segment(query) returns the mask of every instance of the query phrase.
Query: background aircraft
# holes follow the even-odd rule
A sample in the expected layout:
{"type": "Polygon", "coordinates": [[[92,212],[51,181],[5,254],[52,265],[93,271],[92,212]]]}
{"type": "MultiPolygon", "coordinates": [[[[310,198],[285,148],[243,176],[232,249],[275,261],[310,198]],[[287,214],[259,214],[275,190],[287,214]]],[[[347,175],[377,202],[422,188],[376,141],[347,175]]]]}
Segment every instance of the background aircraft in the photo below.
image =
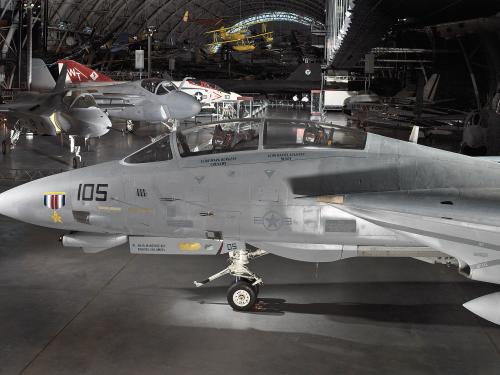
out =
{"type": "MultiPolygon", "coordinates": [[[[216,47],[225,44],[230,44],[232,49],[238,52],[251,52],[255,50],[257,46],[253,43],[257,40],[263,40],[267,45],[273,41],[273,32],[267,32],[264,23],[263,32],[255,35],[251,34],[250,30],[244,29],[237,31],[231,31],[231,28],[222,27],[218,29],[206,32],[205,34],[211,34],[213,37],[213,42],[205,45],[209,47],[216,47]]],[[[213,52],[217,50],[212,50],[213,52]]]]}
{"type": "Polygon", "coordinates": [[[203,107],[212,107],[213,109],[215,103],[227,100],[236,101],[242,96],[234,92],[228,92],[216,85],[206,81],[186,78],[182,81],[174,81],[173,83],[183,92],[192,96],[201,103],[203,107]]]}
{"type": "Polygon", "coordinates": [[[33,59],[33,79],[36,88],[53,87],[52,91],[44,93],[38,92],[25,92],[18,94],[12,102],[0,105],[0,112],[5,112],[7,117],[7,126],[10,130],[9,138],[2,140],[2,152],[5,154],[9,148],[13,148],[19,137],[23,128],[40,135],[53,135],[66,134],[70,137],[71,147],[71,152],[75,154],[73,158],[73,167],[78,167],[81,161],[80,146],[75,146],[75,137],[86,139],[101,136],[108,132],[112,125],[107,115],[99,108],[90,94],[67,89],[65,86],[66,68],[62,70],[57,82],[55,82],[43,61],[39,59],[33,59]]]}
{"type": "Polygon", "coordinates": [[[134,121],[150,123],[164,123],[171,119],[183,119],[192,117],[199,113],[201,109],[200,103],[191,96],[179,91],[171,81],[157,78],[150,78],[128,82],[115,82],[108,77],[72,60],[59,60],[60,66],[67,66],[69,79],[74,86],[91,93],[99,107],[107,112],[110,118],[129,120],[128,129],[132,131],[134,121]]]}
{"type": "MultiPolygon", "coordinates": [[[[297,260],[312,262],[329,262],[352,257],[389,255],[412,257],[434,263],[458,263],[460,273],[474,280],[500,284],[500,164],[328,124],[320,124],[306,121],[249,119],[210,124],[167,135],[124,159],[52,176],[19,186],[0,195],[0,213],[33,224],[72,231],[61,238],[64,246],[80,247],[89,252],[96,252],[129,242],[131,252],[141,254],[211,254],[228,253],[230,261],[228,268],[195,285],[201,286],[227,273],[238,278],[228,291],[228,301],[235,310],[248,310],[254,306],[262,279],[247,268],[250,260],[269,253],[297,260]]],[[[468,302],[465,306],[473,312],[500,325],[500,292],[468,302]]]]}
{"type": "Polygon", "coordinates": [[[305,92],[321,88],[321,65],[316,63],[304,63],[299,65],[295,71],[286,79],[247,80],[223,79],[213,79],[211,82],[232,91],[244,94],[261,93],[259,94],[286,93],[293,94],[305,92]]]}
{"type": "MultiPolygon", "coordinates": [[[[204,81],[192,78],[181,81],[173,81],[172,83],[181,91],[195,98],[204,106],[212,107],[213,103],[225,100],[236,100],[240,95],[233,92],[226,92],[220,87],[214,84],[204,81]]],[[[102,73],[100,73],[83,65],[71,60],[59,60],[60,67],[64,64],[68,66],[68,74],[67,82],[71,84],[77,84],[86,86],[107,86],[126,83],[125,81],[116,81],[102,73]]]]}

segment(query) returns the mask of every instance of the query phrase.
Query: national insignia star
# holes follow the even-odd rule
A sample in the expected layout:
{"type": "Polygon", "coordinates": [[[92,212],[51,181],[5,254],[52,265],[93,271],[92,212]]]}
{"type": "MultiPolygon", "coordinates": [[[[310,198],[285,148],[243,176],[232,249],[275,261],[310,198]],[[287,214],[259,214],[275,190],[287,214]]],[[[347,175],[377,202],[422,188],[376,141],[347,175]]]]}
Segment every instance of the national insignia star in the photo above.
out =
{"type": "Polygon", "coordinates": [[[280,222],[280,218],[275,215],[272,213],[269,217],[265,218],[267,225],[270,229],[271,227],[275,228],[278,228],[278,223],[280,222]]]}

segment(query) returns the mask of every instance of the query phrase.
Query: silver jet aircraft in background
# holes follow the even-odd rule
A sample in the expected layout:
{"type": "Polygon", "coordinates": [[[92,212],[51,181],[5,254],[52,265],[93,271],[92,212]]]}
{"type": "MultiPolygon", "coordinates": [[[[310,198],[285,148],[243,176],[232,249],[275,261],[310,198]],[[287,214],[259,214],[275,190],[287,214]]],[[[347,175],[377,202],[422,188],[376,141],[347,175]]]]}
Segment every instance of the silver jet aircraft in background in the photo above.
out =
{"type": "Polygon", "coordinates": [[[7,126],[10,130],[9,138],[2,140],[2,153],[6,153],[8,149],[14,148],[23,128],[41,135],[53,135],[66,134],[70,137],[71,147],[71,152],[75,154],[73,158],[73,165],[75,169],[80,163],[79,146],[75,146],[75,138],[81,138],[85,140],[95,137],[99,137],[107,133],[112,125],[107,115],[98,107],[92,95],[65,88],[66,69],[62,70],[57,82],[53,79],[45,63],[39,59],[33,59],[33,77],[34,83],[33,88],[53,88],[48,92],[23,92],[17,95],[12,102],[0,105],[0,112],[5,112],[7,119],[7,126]]]}
{"type": "Polygon", "coordinates": [[[180,91],[171,81],[157,78],[151,78],[127,82],[116,82],[103,74],[72,60],[59,60],[60,67],[66,66],[68,70],[68,80],[71,85],[92,94],[100,108],[106,111],[110,118],[127,120],[127,129],[133,132],[134,122],[159,123],[165,123],[172,119],[178,120],[193,117],[201,111],[201,105],[196,99],[189,95],[180,91]]]}
{"type": "MultiPolygon", "coordinates": [[[[123,159],[43,178],[9,190],[0,195],[0,213],[33,224],[70,231],[62,237],[62,245],[82,248],[88,252],[96,252],[129,242],[131,252],[139,254],[188,254],[211,255],[226,253],[230,261],[228,268],[194,285],[200,286],[229,273],[236,278],[227,293],[228,302],[235,310],[249,310],[255,303],[263,279],[250,270],[249,261],[267,253],[308,262],[329,262],[354,257],[387,255],[413,257],[433,263],[458,263],[459,272],[470,279],[500,284],[500,164],[332,125],[295,120],[251,119],[211,124],[172,133],[123,159]]],[[[500,325],[500,291],[468,302],[464,307],[488,320],[500,325]]]]}

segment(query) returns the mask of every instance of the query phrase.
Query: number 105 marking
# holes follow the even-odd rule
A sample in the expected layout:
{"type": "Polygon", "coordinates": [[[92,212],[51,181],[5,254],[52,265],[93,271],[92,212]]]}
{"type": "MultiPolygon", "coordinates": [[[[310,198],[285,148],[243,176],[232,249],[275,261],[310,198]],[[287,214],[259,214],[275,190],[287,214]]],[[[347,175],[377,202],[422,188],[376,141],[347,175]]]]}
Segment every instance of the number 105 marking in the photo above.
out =
{"type": "Polygon", "coordinates": [[[78,189],[77,200],[88,201],[107,201],[107,190],[108,184],[79,184],[78,189]]]}

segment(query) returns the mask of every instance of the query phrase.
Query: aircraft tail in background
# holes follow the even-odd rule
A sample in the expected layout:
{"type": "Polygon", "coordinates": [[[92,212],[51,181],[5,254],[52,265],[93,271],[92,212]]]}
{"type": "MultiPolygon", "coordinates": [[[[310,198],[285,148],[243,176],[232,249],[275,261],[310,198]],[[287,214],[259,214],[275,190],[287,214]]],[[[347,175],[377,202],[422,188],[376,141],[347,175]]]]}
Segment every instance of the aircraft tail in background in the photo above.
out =
{"type": "Polygon", "coordinates": [[[80,83],[93,82],[113,82],[113,79],[86,66],[75,61],[71,60],[63,60],[58,60],[59,70],[61,71],[63,65],[67,65],[67,75],[66,82],[76,84],[80,83]]]}
{"type": "Polygon", "coordinates": [[[53,90],[56,85],[55,81],[47,66],[43,60],[38,58],[32,58],[32,78],[31,89],[35,91],[40,91],[53,90]]]}

